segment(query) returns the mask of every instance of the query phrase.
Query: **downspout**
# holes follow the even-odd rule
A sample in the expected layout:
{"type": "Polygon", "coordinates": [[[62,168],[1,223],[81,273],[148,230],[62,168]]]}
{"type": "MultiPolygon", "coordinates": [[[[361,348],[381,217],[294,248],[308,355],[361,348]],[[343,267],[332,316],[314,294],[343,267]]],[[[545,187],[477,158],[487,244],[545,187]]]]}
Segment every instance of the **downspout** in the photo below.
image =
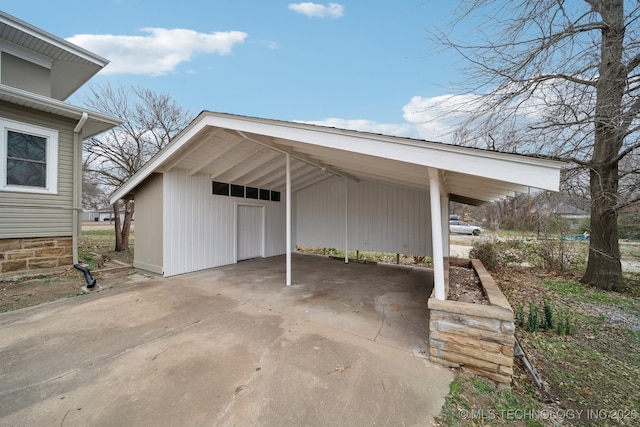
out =
{"type": "Polygon", "coordinates": [[[72,241],[73,261],[74,265],[78,263],[78,239],[80,234],[81,228],[79,213],[81,208],[82,174],[82,143],[81,132],[88,119],[88,114],[84,111],[81,117],[74,129],[73,162],[72,216],[72,241]]]}

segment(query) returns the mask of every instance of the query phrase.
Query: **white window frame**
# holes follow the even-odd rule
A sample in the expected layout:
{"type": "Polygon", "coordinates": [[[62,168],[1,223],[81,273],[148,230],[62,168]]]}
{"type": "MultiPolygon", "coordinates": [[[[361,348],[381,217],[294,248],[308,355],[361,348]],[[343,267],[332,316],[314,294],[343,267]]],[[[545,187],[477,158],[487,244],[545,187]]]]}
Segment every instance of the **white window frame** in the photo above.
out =
{"type": "Polygon", "coordinates": [[[57,130],[47,128],[3,118],[0,118],[0,191],[45,194],[57,194],[58,172],[58,157],[59,139],[57,130]],[[8,131],[12,131],[42,137],[46,139],[46,183],[45,187],[38,187],[15,185],[7,185],[7,139],[8,131]]]}

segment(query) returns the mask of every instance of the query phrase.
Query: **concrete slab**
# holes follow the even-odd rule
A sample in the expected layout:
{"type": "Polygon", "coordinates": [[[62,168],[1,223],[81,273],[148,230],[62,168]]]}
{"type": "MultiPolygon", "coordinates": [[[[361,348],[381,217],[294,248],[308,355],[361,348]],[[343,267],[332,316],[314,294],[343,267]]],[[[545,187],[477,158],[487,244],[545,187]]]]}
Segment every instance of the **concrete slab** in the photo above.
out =
{"type": "Polygon", "coordinates": [[[0,314],[0,424],[5,425],[357,425],[430,425],[430,420],[439,413],[453,375],[446,369],[428,362],[426,303],[432,281],[429,270],[344,263],[317,257],[295,255],[293,265],[294,287],[284,287],[284,258],[250,260],[231,266],[165,279],[153,279],[128,286],[7,313],[0,314]]]}

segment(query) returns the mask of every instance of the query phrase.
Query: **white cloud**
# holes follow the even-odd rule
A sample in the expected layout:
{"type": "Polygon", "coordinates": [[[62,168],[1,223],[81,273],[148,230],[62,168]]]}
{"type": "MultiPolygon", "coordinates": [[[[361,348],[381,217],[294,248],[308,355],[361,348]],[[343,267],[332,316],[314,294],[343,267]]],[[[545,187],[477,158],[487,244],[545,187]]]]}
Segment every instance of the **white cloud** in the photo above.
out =
{"type": "Polygon", "coordinates": [[[387,135],[414,138],[416,139],[450,143],[452,139],[452,134],[455,129],[462,125],[469,116],[479,98],[475,95],[445,95],[431,98],[415,96],[402,108],[404,121],[396,123],[380,123],[375,121],[360,119],[329,118],[319,121],[308,121],[304,123],[387,135]]]}
{"type": "Polygon", "coordinates": [[[344,6],[336,3],[329,3],[326,5],[309,2],[305,2],[301,3],[293,3],[289,4],[288,8],[296,12],[310,17],[327,18],[341,18],[344,14],[344,6]]]}
{"type": "Polygon", "coordinates": [[[320,121],[306,121],[305,123],[342,129],[357,130],[357,131],[388,135],[398,136],[413,137],[415,125],[408,123],[386,124],[364,119],[352,119],[328,118],[320,121]]]}
{"type": "Polygon", "coordinates": [[[134,36],[79,34],[66,40],[106,58],[112,62],[104,69],[103,74],[137,74],[157,76],[172,73],[179,64],[190,61],[194,54],[200,53],[224,55],[229,54],[235,45],[244,42],[248,35],[244,32],[236,31],[205,33],[200,33],[192,30],[184,29],[144,28],[140,31],[147,35],[134,36]]]}

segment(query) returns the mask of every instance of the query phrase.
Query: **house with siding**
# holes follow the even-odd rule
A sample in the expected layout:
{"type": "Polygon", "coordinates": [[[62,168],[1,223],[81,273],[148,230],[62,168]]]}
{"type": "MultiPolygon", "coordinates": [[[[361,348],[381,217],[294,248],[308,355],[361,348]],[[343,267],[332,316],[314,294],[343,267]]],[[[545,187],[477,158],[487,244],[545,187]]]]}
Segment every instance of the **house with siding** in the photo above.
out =
{"type": "Polygon", "coordinates": [[[45,31],[0,11],[0,274],[64,266],[77,262],[77,239],[80,232],[82,175],[82,141],[121,124],[118,119],[78,107],[65,102],[71,95],[108,64],[107,60],[45,31]]]}

